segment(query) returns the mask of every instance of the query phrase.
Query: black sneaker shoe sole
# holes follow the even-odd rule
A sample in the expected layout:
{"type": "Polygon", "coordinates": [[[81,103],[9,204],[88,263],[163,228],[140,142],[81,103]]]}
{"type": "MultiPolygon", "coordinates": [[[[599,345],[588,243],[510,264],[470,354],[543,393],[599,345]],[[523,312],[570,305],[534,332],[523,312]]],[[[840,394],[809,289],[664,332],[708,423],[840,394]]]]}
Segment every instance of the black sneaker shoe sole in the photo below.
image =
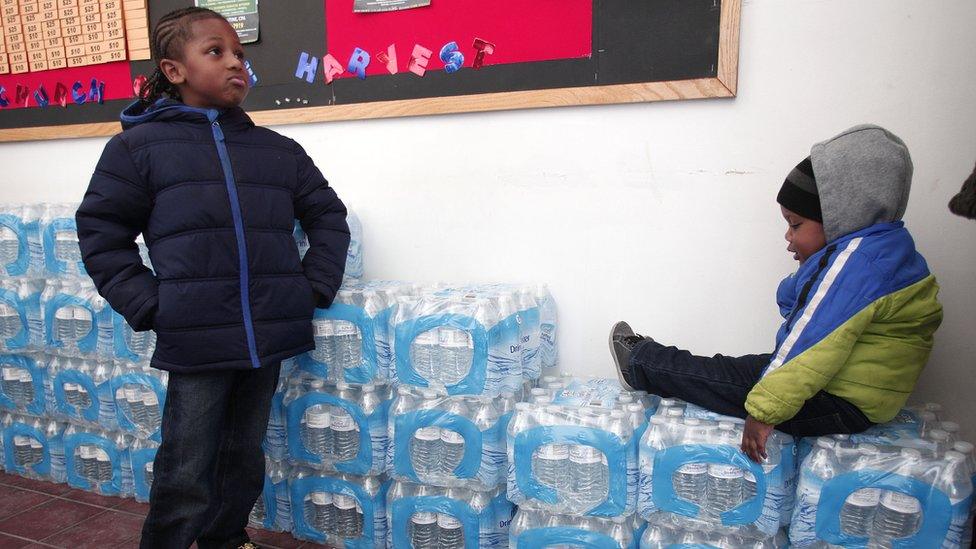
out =
{"type": "Polygon", "coordinates": [[[636,335],[627,322],[620,321],[615,323],[611,330],[608,342],[618,378],[624,389],[631,391],[635,390],[628,381],[627,377],[624,373],[624,369],[630,367],[627,363],[630,357],[631,353],[627,346],[623,344],[622,338],[636,335]]]}

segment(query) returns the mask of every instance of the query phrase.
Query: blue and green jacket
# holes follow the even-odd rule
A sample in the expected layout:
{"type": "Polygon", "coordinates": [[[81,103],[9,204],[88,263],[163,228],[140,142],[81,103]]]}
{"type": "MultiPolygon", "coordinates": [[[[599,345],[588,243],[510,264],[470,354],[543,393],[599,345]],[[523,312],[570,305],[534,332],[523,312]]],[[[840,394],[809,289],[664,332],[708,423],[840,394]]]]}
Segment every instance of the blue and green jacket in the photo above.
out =
{"type": "Polygon", "coordinates": [[[893,418],[909,397],[932,349],[933,335],[942,321],[942,308],[937,299],[938,286],[923,257],[916,251],[913,239],[901,221],[874,224],[836,239],[806,260],[795,273],[781,282],[777,294],[777,300],[785,319],[776,336],[776,349],[761,379],[748,396],[745,409],[756,419],[769,424],[779,424],[793,417],[807,400],[821,390],[845,399],[854,404],[873,422],[884,422],[893,418]]]}

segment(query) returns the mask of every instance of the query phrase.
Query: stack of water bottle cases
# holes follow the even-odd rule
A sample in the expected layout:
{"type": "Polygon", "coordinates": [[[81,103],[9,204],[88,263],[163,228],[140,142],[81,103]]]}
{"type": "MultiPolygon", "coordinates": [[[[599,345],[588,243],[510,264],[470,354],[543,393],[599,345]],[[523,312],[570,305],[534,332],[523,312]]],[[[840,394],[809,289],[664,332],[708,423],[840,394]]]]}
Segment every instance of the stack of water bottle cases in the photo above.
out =
{"type": "MultiPolygon", "coordinates": [[[[968,547],[972,516],[973,445],[958,439],[959,425],[945,419],[935,403],[906,409],[894,420],[858,435],[796,440],[777,431],[770,438],[764,463],[753,463],[738,449],[744,422],[679,401],[621,389],[614,380],[576,378],[557,374],[555,303],[545,287],[500,284],[426,285],[362,280],[361,226],[351,215],[352,240],[344,283],[332,307],[314,314],[315,350],[284,363],[264,446],[267,457],[265,488],[251,512],[251,524],[336,547],[436,549],[578,547],[617,549],[680,547],[968,547]]],[[[114,495],[148,499],[166,389],[166,374],[147,366],[153,347],[152,333],[135,333],[97,296],[80,263],[72,206],[47,205],[0,209],[0,467],[9,472],[114,495]]],[[[309,244],[296,226],[297,247],[302,254],[309,244]]]]}
{"type": "MultiPolygon", "coordinates": [[[[153,477],[153,461],[160,439],[160,429],[167,384],[167,373],[147,366],[156,342],[153,331],[137,333],[98,295],[82,264],[74,216],[77,204],[0,205],[0,470],[36,479],[67,483],[75,488],[147,501],[153,477]]],[[[349,273],[362,275],[359,220],[349,214],[353,241],[347,261],[349,273]]],[[[151,268],[147,249],[141,241],[137,244],[144,264],[151,268]]]]}

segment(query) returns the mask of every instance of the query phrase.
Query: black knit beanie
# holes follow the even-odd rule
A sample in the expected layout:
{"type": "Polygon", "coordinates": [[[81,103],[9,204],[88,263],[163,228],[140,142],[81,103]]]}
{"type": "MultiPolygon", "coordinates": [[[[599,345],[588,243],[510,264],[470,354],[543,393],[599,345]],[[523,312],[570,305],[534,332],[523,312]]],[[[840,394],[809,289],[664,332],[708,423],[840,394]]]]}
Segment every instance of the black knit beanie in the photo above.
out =
{"type": "Polygon", "coordinates": [[[777,202],[784,207],[804,217],[822,223],[822,215],[820,202],[814,174],[810,157],[807,157],[796,166],[789,174],[783,184],[777,196],[777,202]]]}

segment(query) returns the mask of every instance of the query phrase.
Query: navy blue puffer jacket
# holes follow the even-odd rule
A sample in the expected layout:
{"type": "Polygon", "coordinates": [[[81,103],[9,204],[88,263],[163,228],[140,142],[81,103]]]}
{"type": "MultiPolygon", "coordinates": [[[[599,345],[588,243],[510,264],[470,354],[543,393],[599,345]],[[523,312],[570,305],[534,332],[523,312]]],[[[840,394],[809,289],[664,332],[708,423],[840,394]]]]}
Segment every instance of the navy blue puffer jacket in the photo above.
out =
{"type": "Polygon", "coordinates": [[[213,110],[194,108],[172,100],[161,100],[144,111],[137,102],[122,114],[124,132],[108,141],[76,217],[81,250],[86,268],[102,296],[137,330],[155,329],[158,341],[151,366],[179,372],[262,367],[313,349],[312,316],[315,307],[329,307],[341,283],[349,240],[345,207],[302,148],[292,140],[254,124],[241,109],[213,110]],[[309,237],[310,249],[301,261],[292,234],[295,217],[309,237]],[[133,239],[143,232],[155,273],[143,266],[133,239]]]}

